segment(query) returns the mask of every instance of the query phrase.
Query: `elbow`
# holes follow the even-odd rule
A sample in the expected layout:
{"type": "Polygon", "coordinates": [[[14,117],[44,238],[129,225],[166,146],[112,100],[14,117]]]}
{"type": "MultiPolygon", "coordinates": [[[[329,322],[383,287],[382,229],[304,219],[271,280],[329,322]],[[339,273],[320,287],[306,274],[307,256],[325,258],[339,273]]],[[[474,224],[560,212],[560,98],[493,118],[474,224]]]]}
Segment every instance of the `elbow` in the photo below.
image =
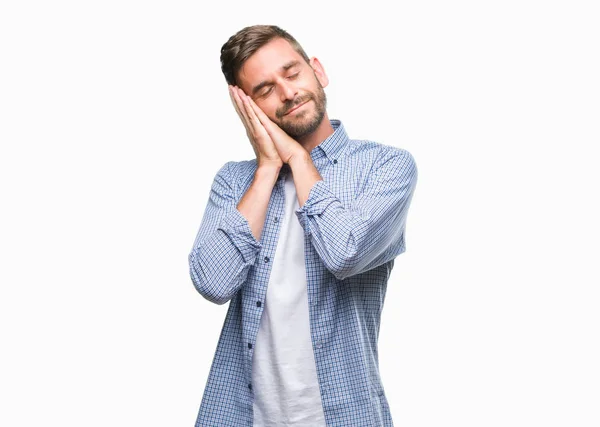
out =
{"type": "Polygon", "coordinates": [[[231,297],[227,298],[216,298],[205,293],[201,295],[207,300],[217,305],[223,305],[227,302],[230,301],[231,297]]]}
{"type": "Polygon", "coordinates": [[[348,277],[351,275],[346,273],[334,270],[330,270],[330,271],[338,281],[342,281],[348,277]]]}
{"type": "Polygon", "coordinates": [[[329,251],[328,255],[323,257],[322,258],[326,268],[333,274],[336,279],[343,280],[355,274],[356,269],[361,260],[359,254],[359,246],[354,238],[351,234],[350,239],[350,244],[343,248],[337,248],[337,251],[329,251]]]}
{"type": "Polygon", "coordinates": [[[194,250],[188,255],[190,277],[196,290],[202,297],[211,302],[218,305],[222,305],[231,300],[234,294],[227,292],[228,287],[216,286],[214,285],[224,282],[222,278],[211,277],[207,275],[202,265],[199,261],[197,252],[194,250]]]}
{"type": "Polygon", "coordinates": [[[211,289],[204,285],[203,286],[203,282],[193,279],[192,280],[195,288],[200,295],[207,300],[212,303],[219,305],[223,305],[231,299],[231,296],[227,296],[218,294],[214,292],[214,289],[211,289]]]}
{"type": "Polygon", "coordinates": [[[337,266],[333,267],[328,267],[329,270],[334,276],[337,280],[341,281],[349,277],[354,275],[354,269],[350,267],[342,267],[337,266]]]}
{"type": "Polygon", "coordinates": [[[326,264],[327,269],[333,274],[335,278],[341,281],[355,274],[354,273],[358,263],[358,259],[355,257],[348,258],[331,260],[326,264]]]}
{"type": "Polygon", "coordinates": [[[218,305],[223,305],[231,299],[233,295],[227,294],[220,292],[213,286],[209,286],[207,281],[201,273],[200,275],[191,265],[190,270],[190,276],[192,280],[194,286],[197,291],[202,297],[211,302],[218,305]]]}
{"type": "Polygon", "coordinates": [[[340,281],[352,276],[360,274],[370,270],[392,260],[398,255],[404,251],[404,240],[402,233],[399,238],[390,242],[386,240],[375,246],[365,247],[365,245],[354,245],[352,250],[347,252],[342,256],[328,257],[327,261],[325,264],[327,269],[340,281]]]}

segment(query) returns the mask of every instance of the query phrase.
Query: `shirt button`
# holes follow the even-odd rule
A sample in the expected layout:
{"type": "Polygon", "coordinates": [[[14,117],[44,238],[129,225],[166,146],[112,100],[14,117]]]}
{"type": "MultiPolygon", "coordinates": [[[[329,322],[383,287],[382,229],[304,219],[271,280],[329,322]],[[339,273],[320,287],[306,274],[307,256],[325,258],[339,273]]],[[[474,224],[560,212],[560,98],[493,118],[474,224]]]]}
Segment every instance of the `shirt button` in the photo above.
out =
{"type": "Polygon", "coordinates": [[[319,340],[316,344],[317,348],[322,348],[322,342],[320,341],[319,340]]]}
{"type": "Polygon", "coordinates": [[[248,343],[248,348],[251,349],[252,349],[252,343],[248,343]]]}
{"type": "Polygon", "coordinates": [[[269,258],[270,257],[266,256],[264,258],[265,263],[269,262],[269,258]]]}
{"type": "Polygon", "coordinates": [[[250,384],[248,384],[249,389],[252,390],[252,385],[250,384]]]}
{"type": "Polygon", "coordinates": [[[274,220],[275,223],[278,223],[279,221],[279,217],[275,217],[274,220]]]}
{"type": "Polygon", "coordinates": [[[334,159],[333,162],[335,164],[337,164],[337,159],[334,159]]]}
{"type": "Polygon", "coordinates": [[[256,304],[257,307],[261,307],[261,301],[257,301],[256,304]]]}

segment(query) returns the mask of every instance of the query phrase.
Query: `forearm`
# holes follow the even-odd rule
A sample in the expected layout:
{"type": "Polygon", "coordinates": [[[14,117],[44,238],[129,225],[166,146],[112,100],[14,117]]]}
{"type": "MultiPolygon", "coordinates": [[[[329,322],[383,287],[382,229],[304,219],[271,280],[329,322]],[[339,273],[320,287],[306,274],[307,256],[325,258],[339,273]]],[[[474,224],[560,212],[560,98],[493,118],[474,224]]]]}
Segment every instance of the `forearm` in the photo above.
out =
{"type": "Polygon", "coordinates": [[[296,157],[292,157],[289,163],[292,172],[300,208],[304,205],[309,196],[310,191],[315,183],[323,179],[313,163],[310,155],[307,153],[296,157]]]}
{"type": "Polygon", "coordinates": [[[263,167],[259,166],[255,173],[253,182],[241,199],[237,206],[237,208],[240,212],[247,220],[254,236],[258,240],[260,240],[266,217],[267,208],[271,197],[272,191],[278,176],[279,168],[271,167],[263,167]]]}
{"type": "Polygon", "coordinates": [[[328,185],[323,181],[316,184],[313,192],[314,197],[309,200],[305,206],[296,211],[300,224],[310,235],[311,242],[326,268],[340,280],[370,269],[388,260],[403,250],[404,242],[403,238],[405,217],[401,211],[384,210],[375,206],[375,201],[370,204],[371,209],[358,206],[346,205],[330,190],[328,185]]]}
{"type": "Polygon", "coordinates": [[[311,236],[311,241],[326,267],[339,279],[361,273],[392,259],[404,250],[404,230],[408,210],[417,179],[417,169],[412,155],[405,150],[393,150],[374,164],[361,193],[344,203],[338,196],[339,187],[323,180],[315,182],[309,193],[309,197],[296,212],[299,221],[305,232],[311,236]]]}
{"type": "Polygon", "coordinates": [[[196,290],[208,300],[218,304],[223,304],[231,299],[243,284],[261,246],[259,242],[255,241],[248,226],[240,213],[234,210],[231,214],[220,221],[216,230],[194,247],[188,257],[191,277],[196,290]]]}
{"type": "Polygon", "coordinates": [[[219,304],[223,304],[230,300],[243,285],[261,247],[260,242],[255,239],[247,219],[235,207],[238,202],[235,185],[237,181],[236,162],[231,161],[226,163],[217,173],[214,179],[205,211],[191,251],[188,257],[191,278],[195,287],[201,295],[210,301],[219,304]]]}

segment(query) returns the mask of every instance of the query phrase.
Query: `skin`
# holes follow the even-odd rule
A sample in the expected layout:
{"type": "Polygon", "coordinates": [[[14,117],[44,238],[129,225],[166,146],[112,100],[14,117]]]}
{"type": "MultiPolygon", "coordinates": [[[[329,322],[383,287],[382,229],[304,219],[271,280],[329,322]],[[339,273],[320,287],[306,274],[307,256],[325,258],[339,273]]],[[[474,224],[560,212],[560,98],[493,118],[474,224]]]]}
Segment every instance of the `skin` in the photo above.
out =
{"type": "Polygon", "coordinates": [[[252,184],[240,201],[237,208],[247,219],[255,237],[259,240],[263,227],[271,192],[283,163],[290,165],[300,207],[304,205],[314,184],[322,179],[310,156],[310,151],[334,132],[325,109],[326,100],[323,88],[327,86],[328,79],[319,60],[312,56],[308,64],[286,40],[278,38],[268,43],[255,52],[244,64],[238,75],[239,86],[229,86],[231,100],[243,124],[257,158],[258,167],[252,184]],[[293,64],[288,70],[281,67],[293,64]]]}

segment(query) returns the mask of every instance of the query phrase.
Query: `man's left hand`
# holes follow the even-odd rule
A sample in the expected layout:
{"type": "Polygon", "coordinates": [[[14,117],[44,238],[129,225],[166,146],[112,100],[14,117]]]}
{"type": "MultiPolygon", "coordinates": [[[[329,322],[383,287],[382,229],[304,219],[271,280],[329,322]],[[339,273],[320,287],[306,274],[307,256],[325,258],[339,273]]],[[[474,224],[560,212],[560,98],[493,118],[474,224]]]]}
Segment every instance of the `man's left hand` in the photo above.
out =
{"type": "Polygon", "coordinates": [[[289,164],[292,159],[307,155],[307,152],[304,147],[291,137],[267,116],[262,110],[252,99],[252,98],[246,95],[241,88],[238,88],[240,95],[247,98],[253,110],[261,123],[271,138],[283,162],[289,164]]]}

